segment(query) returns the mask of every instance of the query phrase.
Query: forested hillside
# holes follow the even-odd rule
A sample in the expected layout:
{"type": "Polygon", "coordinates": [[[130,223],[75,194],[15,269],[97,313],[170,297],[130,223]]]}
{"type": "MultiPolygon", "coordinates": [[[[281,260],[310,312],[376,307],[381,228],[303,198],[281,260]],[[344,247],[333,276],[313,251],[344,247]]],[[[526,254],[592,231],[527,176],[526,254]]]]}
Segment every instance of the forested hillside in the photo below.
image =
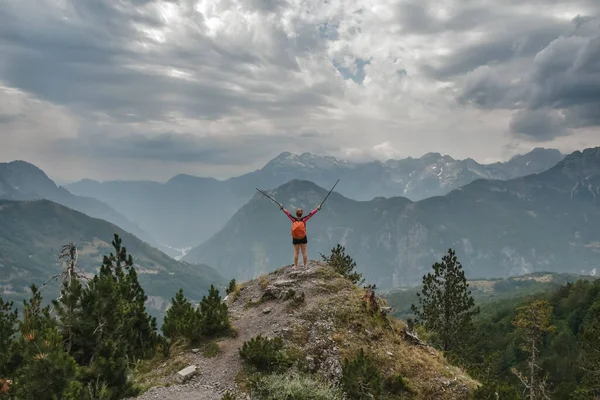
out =
{"type": "Polygon", "coordinates": [[[526,335],[515,326],[515,321],[523,309],[539,301],[545,302],[550,313],[548,326],[554,327],[546,333],[540,335],[536,365],[540,379],[546,379],[545,393],[552,399],[596,399],[600,394],[600,280],[580,280],[565,285],[556,290],[518,299],[507,299],[483,306],[480,317],[474,319],[475,332],[468,340],[468,346],[459,354],[470,373],[491,388],[501,389],[501,399],[522,399],[520,395],[526,387],[513,369],[520,370],[525,377],[530,369],[529,360],[531,354],[526,335]]]}
{"type": "Polygon", "coordinates": [[[447,357],[463,367],[484,385],[478,389],[476,399],[598,399],[600,395],[600,279],[582,279],[524,297],[508,298],[482,305],[476,302],[461,265],[453,251],[449,250],[447,255],[433,265],[432,271],[423,276],[423,284],[412,307],[414,318],[409,319],[409,325],[415,328],[427,342],[445,351],[447,357]]]}
{"type": "MultiPolygon", "coordinates": [[[[102,264],[103,256],[112,250],[111,242],[116,233],[123,239],[128,250],[135,255],[134,260],[140,281],[147,290],[149,306],[155,316],[164,311],[168,304],[169,296],[180,287],[184,288],[191,298],[198,299],[213,284],[220,286],[225,285],[226,281],[217,271],[206,265],[193,265],[175,260],[113,224],[87,215],[47,200],[27,201],[16,201],[0,200],[0,296],[20,301],[28,296],[29,286],[35,284],[40,286],[62,271],[63,265],[59,257],[63,245],[73,243],[77,248],[77,265],[86,276],[91,276],[97,272],[102,264]]],[[[44,297],[54,298],[58,297],[59,285],[52,281],[43,287],[44,297]]]]}
{"type": "MultiPolygon", "coordinates": [[[[494,307],[488,308],[488,304],[511,299],[516,301],[520,298],[555,290],[564,285],[580,280],[593,280],[598,278],[593,276],[561,273],[538,272],[530,274],[504,278],[473,280],[468,280],[469,286],[476,303],[481,306],[486,305],[483,309],[492,311],[494,307]]],[[[421,286],[398,288],[382,291],[382,295],[393,309],[393,315],[402,319],[412,318],[413,314],[410,308],[411,304],[417,301],[417,295],[421,289],[421,286]]]]}

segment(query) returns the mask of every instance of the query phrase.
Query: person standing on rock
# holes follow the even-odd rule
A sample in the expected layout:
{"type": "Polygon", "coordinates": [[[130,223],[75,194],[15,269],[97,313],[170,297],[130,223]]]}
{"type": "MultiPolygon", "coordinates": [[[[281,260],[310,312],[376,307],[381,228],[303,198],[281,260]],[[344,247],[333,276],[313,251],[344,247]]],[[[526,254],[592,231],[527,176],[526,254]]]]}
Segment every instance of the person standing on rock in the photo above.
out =
{"type": "Polygon", "coordinates": [[[321,204],[307,215],[303,217],[303,209],[299,208],[296,211],[296,216],[291,215],[289,211],[284,208],[282,204],[279,204],[281,209],[288,217],[292,222],[291,234],[292,234],[294,249],[294,263],[293,268],[296,269],[298,264],[299,251],[301,250],[304,263],[304,268],[307,268],[308,259],[307,254],[307,246],[306,223],[315,213],[321,209],[321,204]]]}

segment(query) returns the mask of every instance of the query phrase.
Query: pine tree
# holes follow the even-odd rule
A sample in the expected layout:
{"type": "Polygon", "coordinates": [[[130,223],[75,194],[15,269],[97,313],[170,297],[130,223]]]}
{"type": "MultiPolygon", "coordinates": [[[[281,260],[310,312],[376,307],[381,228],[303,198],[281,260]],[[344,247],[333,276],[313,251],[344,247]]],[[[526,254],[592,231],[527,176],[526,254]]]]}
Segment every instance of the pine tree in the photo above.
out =
{"type": "Polygon", "coordinates": [[[579,390],[583,394],[590,396],[585,398],[600,399],[600,297],[589,309],[585,318],[579,337],[581,352],[580,366],[583,371],[583,378],[579,390]]]}
{"type": "Polygon", "coordinates": [[[125,326],[129,326],[127,342],[131,345],[127,355],[136,358],[146,358],[152,354],[158,342],[158,338],[156,318],[149,315],[146,310],[145,305],[147,298],[143,289],[138,280],[136,271],[130,263],[125,277],[121,284],[123,292],[124,315],[123,315],[125,326]]]}
{"type": "Polygon", "coordinates": [[[14,384],[10,391],[18,398],[45,399],[75,399],[80,397],[82,386],[78,379],[79,369],[75,360],[64,351],[62,337],[58,331],[56,322],[50,315],[49,306],[41,308],[42,298],[36,286],[32,285],[32,296],[28,302],[24,301],[23,321],[19,322],[20,339],[15,346],[20,358],[19,363],[14,373],[14,384]]]}
{"type": "Polygon", "coordinates": [[[52,301],[60,326],[59,331],[63,335],[65,346],[65,350],[71,355],[74,343],[83,339],[80,325],[85,319],[82,313],[81,300],[83,288],[78,279],[64,280],[61,290],[61,293],[58,299],[52,301]]]}
{"type": "Polygon", "coordinates": [[[115,252],[103,257],[103,263],[98,274],[91,279],[86,287],[82,288],[78,280],[64,281],[62,295],[55,303],[67,349],[82,368],[81,379],[84,385],[94,385],[98,382],[105,385],[111,398],[117,398],[131,392],[131,386],[127,379],[127,369],[130,362],[152,355],[158,340],[155,319],[149,316],[145,309],[146,296],[137,278],[132,256],[127,254],[126,248],[122,246],[121,239],[115,234],[112,244],[115,252]]]}
{"type": "Polygon", "coordinates": [[[0,379],[6,379],[9,372],[9,364],[11,356],[11,351],[13,343],[13,337],[17,330],[18,313],[16,309],[13,308],[14,305],[12,301],[6,302],[0,297],[0,349],[2,349],[0,352],[0,379]]]}
{"type": "Polygon", "coordinates": [[[475,307],[475,303],[470,291],[461,265],[458,261],[454,251],[450,248],[447,253],[442,259],[442,263],[436,262],[433,266],[433,272],[423,276],[423,287],[421,293],[416,294],[422,309],[418,309],[414,304],[410,307],[415,316],[415,323],[423,325],[432,335],[433,342],[445,351],[457,350],[466,340],[466,336],[473,331],[472,317],[479,312],[479,307],[475,307]]]}
{"type": "Polygon", "coordinates": [[[552,307],[549,302],[545,301],[535,301],[525,306],[517,308],[517,315],[513,321],[513,325],[516,327],[518,332],[524,336],[525,343],[521,348],[530,353],[530,357],[528,361],[528,379],[521,375],[518,371],[514,370],[513,371],[529,391],[529,400],[546,397],[545,381],[536,379],[540,368],[537,364],[539,351],[538,345],[544,334],[555,331],[555,327],[550,322],[552,315],[552,307]]]}
{"type": "Polygon", "coordinates": [[[361,274],[355,271],[356,263],[349,255],[345,254],[345,247],[338,244],[331,250],[331,254],[328,256],[321,254],[322,260],[334,269],[335,271],[343,276],[354,284],[361,284],[365,282],[361,274]]]}
{"type": "Polygon", "coordinates": [[[233,279],[229,282],[229,284],[226,290],[226,294],[228,295],[234,292],[235,292],[236,288],[236,281],[237,280],[233,279]]]}
{"type": "Polygon", "coordinates": [[[230,324],[227,305],[221,301],[218,289],[211,285],[208,296],[203,296],[203,297],[200,303],[200,318],[202,326],[202,331],[205,336],[213,336],[225,333],[231,328],[230,324]]]}
{"type": "Polygon", "coordinates": [[[36,285],[30,285],[31,295],[29,301],[23,301],[23,321],[19,321],[19,330],[23,335],[30,334],[35,334],[43,331],[49,328],[53,328],[57,326],[56,320],[50,315],[50,306],[42,307],[42,295],[36,285]]]}
{"type": "Polygon", "coordinates": [[[172,304],[165,315],[161,329],[166,337],[172,340],[180,338],[185,338],[194,343],[200,340],[202,333],[201,318],[199,310],[193,307],[192,305],[185,297],[181,288],[172,300],[172,304]]]}
{"type": "Polygon", "coordinates": [[[142,358],[153,349],[158,340],[156,330],[156,320],[145,311],[145,303],[147,297],[137,278],[132,256],[127,254],[126,248],[122,246],[122,241],[116,233],[112,244],[115,251],[108,256],[104,256],[100,274],[93,279],[84,295],[99,299],[104,305],[97,315],[102,316],[103,320],[98,321],[98,327],[107,335],[120,338],[125,342],[127,347],[126,352],[129,357],[142,358]]]}

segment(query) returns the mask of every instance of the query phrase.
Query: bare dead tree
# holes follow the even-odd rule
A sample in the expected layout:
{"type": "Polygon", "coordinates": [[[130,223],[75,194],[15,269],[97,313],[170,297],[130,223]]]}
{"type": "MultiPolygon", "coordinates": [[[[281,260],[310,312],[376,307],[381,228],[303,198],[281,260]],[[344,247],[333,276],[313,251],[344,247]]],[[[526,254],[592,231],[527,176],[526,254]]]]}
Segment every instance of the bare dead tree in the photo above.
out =
{"type": "MultiPolygon", "coordinates": [[[[75,243],[69,243],[62,246],[58,259],[62,267],[62,271],[52,277],[42,285],[42,287],[54,280],[60,279],[67,287],[67,289],[71,289],[74,281],[80,282],[88,279],[82,270],[78,266],[78,251],[75,243]]],[[[68,306],[62,322],[64,333],[64,343],[67,351],[70,355],[73,341],[73,328],[76,323],[77,318],[72,307],[68,306]]],[[[61,291],[56,301],[60,302],[64,293],[61,291]]],[[[51,312],[55,312],[55,303],[52,302],[51,312]]]]}
{"type": "Polygon", "coordinates": [[[68,282],[68,286],[72,283],[74,279],[81,280],[87,280],[87,278],[82,270],[78,266],[77,262],[78,258],[78,251],[76,245],[72,243],[69,243],[62,246],[58,259],[63,267],[62,272],[53,276],[41,286],[42,287],[54,280],[60,279],[64,282],[68,282]]]}
{"type": "Polygon", "coordinates": [[[511,371],[518,377],[525,387],[525,392],[529,391],[529,400],[540,399],[549,399],[547,393],[549,392],[546,379],[538,379],[538,373],[541,369],[537,363],[539,352],[538,344],[546,333],[555,331],[555,326],[550,324],[552,313],[552,307],[548,301],[535,301],[525,306],[517,308],[517,315],[513,321],[513,325],[517,328],[518,332],[524,336],[526,342],[520,347],[525,351],[527,351],[530,355],[528,362],[529,372],[528,378],[514,369],[511,371]]]}

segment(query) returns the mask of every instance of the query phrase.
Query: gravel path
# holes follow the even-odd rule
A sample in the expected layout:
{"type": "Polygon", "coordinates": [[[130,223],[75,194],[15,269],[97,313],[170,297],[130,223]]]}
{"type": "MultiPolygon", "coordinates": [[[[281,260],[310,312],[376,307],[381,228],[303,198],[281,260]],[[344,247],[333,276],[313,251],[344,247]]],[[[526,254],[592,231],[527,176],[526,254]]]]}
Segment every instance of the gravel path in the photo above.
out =
{"type": "MultiPolygon", "coordinates": [[[[244,342],[259,334],[270,337],[275,336],[285,329],[289,329],[291,323],[297,320],[286,309],[286,303],[274,300],[250,307],[246,307],[249,301],[257,302],[268,288],[274,288],[278,291],[284,290],[289,287],[297,291],[305,289],[306,297],[306,305],[314,304],[316,298],[310,297],[311,289],[314,285],[314,274],[320,263],[316,262],[309,262],[308,269],[293,271],[290,265],[266,276],[266,280],[257,280],[249,282],[243,288],[233,303],[229,297],[225,299],[229,307],[231,322],[238,332],[238,336],[234,338],[224,338],[216,343],[221,351],[216,357],[206,358],[199,352],[191,352],[184,356],[190,361],[188,365],[196,365],[197,373],[191,380],[184,384],[177,384],[175,376],[168,380],[174,383],[170,386],[153,388],[135,399],[140,400],[160,399],[169,400],[220,400],[225,390],[236,391],[235,381],[242,368],[241,360],[238,351],[244,342]]],[[[248,395],[238,395],[238,399],[251,399],[248,395]]]]}

